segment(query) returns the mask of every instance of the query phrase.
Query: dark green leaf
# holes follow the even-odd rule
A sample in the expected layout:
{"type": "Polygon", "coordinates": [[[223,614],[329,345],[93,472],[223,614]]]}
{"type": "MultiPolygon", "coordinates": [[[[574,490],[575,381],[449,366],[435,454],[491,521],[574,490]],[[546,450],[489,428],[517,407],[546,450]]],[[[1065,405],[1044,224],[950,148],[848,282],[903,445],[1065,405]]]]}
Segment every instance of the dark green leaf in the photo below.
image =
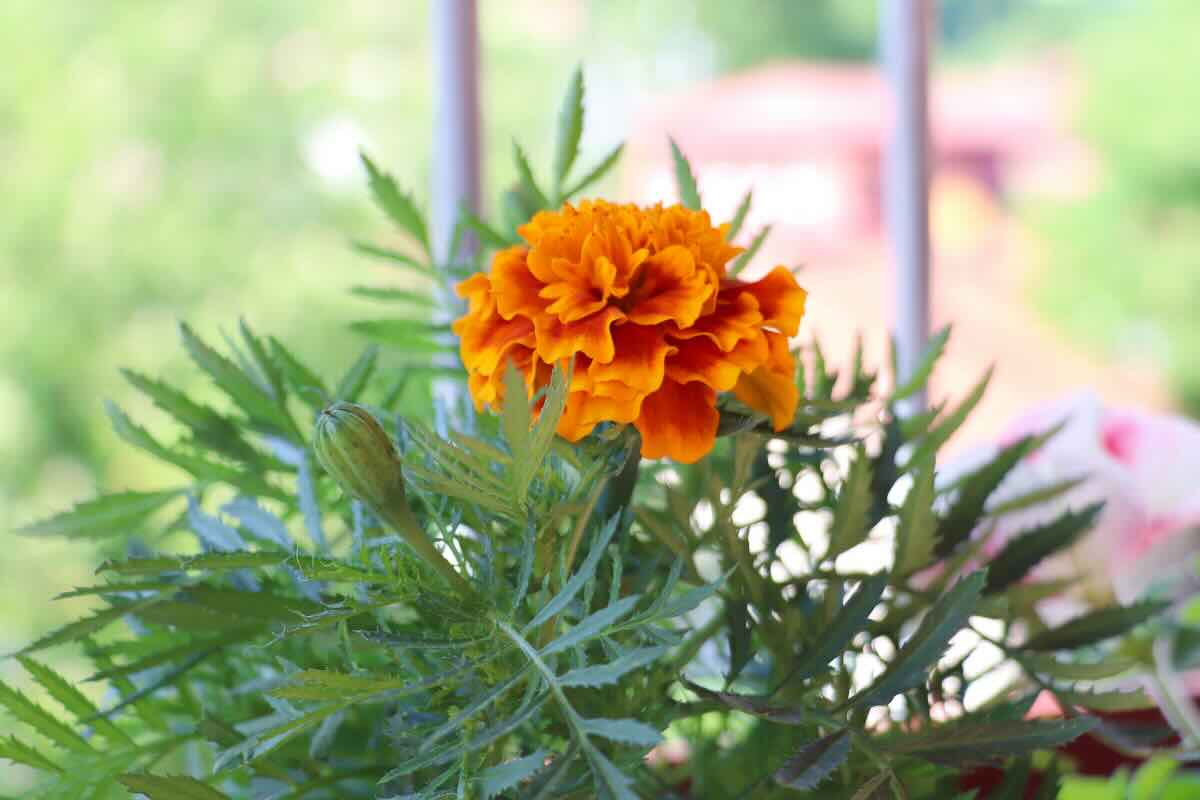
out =
{"type": "Polygon", "coordinates": [[[1098,721],[1094,718],[1078,717],[1064,720],[1018,720],[987,722],[968,718],[960,722],[932,727],[895,738],[886,748],[892,752],[915,756],[938,763],[956,765],[984,762],[995,758],[1019,755],[1036,750],[1057,747],[1092,729],[1098,721]]]}
{"type": "Polygon", "coordinates": [[[892,402],[902,400],[918,392],[924,388],[937,362],[943,354],[949,338],[951,330],[950,326],[946,326],[931,336],[926,347],[912,373],[903,384],[897,386],[892,395],[892,402]]]}
{"type": "Polygon", "coordinates": [[[915,449],[905,464],[904,471],[910,471],[915,468],[931,463],[936,452],[965,421],[967,417],[979,403],[983,396],[994,372],[994,368],[989,368],[981,379],[957,407],[951,412],[942,416],[936,425],[931,428],[915,449]]]}
{"type": "Polygon", "coordinates": [[[42,771],[62,773],[64,769],[33,747],[10,735],[7,739],[0,739],[0,759],[7,759],[15,763],[22,764],[42,771]]]}
{"type": "Polygon", "coordinates": [[[460,209],[458,223],[462,227],[475,233],[479,238],[480,243],[487,249],[500,250],[506,249],[514,244],[514,240],[491,227],[465,207],[460,209]]]}
{"type": "Polygon", "coordinates": [[[419,243],[427,254],[430,250],[429,240],[423,216],[410,195],[401,191],[392,177],[379,169],[366,154],[362,152],[361,158],[368,174],[369,189],[375,201],[390,219],[419,243]]]}
{"type": "Polygon", "coordinates": [[[737,276],[745,269],[760,250],[772,229],[772,225],[766,225],[757,233],[746,250],[736,257],[729,268],[729,272],[730,276],[737,276]]]}
{"type": "Polygon", "coordinates": [[[482,770],[477,777],[483,797],[487,800],[515,787],[535,774],[546,766],[548,751],[542,749],[528,756],[516,759],[482,770]]]}
{"type": "Polygon", "coordinates": [[[741,201],[730,223],[726,233],[726,239],[731,242],[739,233],[749,211],[752,203],[753,191],[749,190],[745,195],[741,201]]]}
{"type": "Polygon", "coordinates": [[[50,741],[65,749],[77,752],[89,752],[91,748],[86,741],[70,727],[27,698],[19,691],[0,681],[0,706],[8,710],[12,717],[33,729],[50,741]]]}
{"type": "Polygon", "coordinates": [[[231,800],[227,795],[193,778],[185,776],[161,776],[130,774],[124,774],[117,778],[128,790],[145,795],[150,800],[231,800]]]}
{"type": "Polygon", "coordinates": [[[801,706],[779,706],[771,697],[744,695],[726,692],[719,692],[707,689],[681,677],[681,684],[704,699],[714,701],[743,713],[777,723],[789,725],[804,725],[813,722],[812,714],[801,706]]]}
{"type": "Polygon", "coordinates": [[[335,390],[335,396],[338,401],[354,402],[358,400],[375,370],[379,352],[379,347],[370,344],[362,353],[339,382],[335,390]]]}
{"type": "Polygon", "coordinates": [[[215,384],[233,400],[252,421],[274,432],[287,434],[296,432],[294,423],[283,407],[249,376],[232,362],[211,348],[196,335],[186,323],[179,325],[185,349],[198,366],[211,377],[215,384]]]}
{"type": "Polygon", "coordinates": [[[652,747],[662,741],[662,736],[659,731],[640,721],[629,719],[590,718],[581,720],[581,728],[588,734],[619,742],[647,747],[652,747]]]}
{"type": "Polygon", "coordinates": [[[518,143],[513,141],[513,154],[518,173],[522,193],[534,204],[536,210],[544,209],[549,206],[549,202],[545,194],[539,186],[533,174],[532,168],[524,151],[518,143]]]}
{"type": "Polygon", "coordinates": [[[559,677],[559,683],[563,686],[576,686],[597,687],[616,683],[627,673],[646,666],[661,658],[669,650],[665,645],[632,650],[605,664],[583,667],[571,670],[559,677]]]}
{"type": "Polygon", "coordinates": [[[274,337],[270,337],[268,341],[273,356],[280,366],[286,380],[291,386],[293,391],[313,410],[319,411],[330,402],[331,397],[321,378],[304,365],[274,337]]]}
{"type": "Polygon", "coordinates": [[[119,561],[105,561],[96,569],[96,573],[109,572],[122,575],[155,575],[167,572],[194,570],[217,572],[250,568],[260,568],[282,564],[292,556],[288,553],[278,553],[243,551],[210,553],[194,556],[171,556],[135,558],[119,561]]]}
{"type": "Polygon", "coordinates": [[[1073,690],[1055,689],[1054,694],[1060,702],[1102,712],[1117,712],[1152,709],[1156,707],[1156,702],[1141,689],[1100,691],[1073,690]]]}
{"type": "Polygon", "coordinates": [[[122,370],[123,375],[129,383],[153,400],[154,404],[191,430],[197,441],[239,460],[253,460],[257,453],[244,440],[237,426],[233,421],[202,405],[193,402],[182,391],[129,370],[122,370]]]}
{"type": "Polygon", "coordinates": [[[988,498],[1003,481],[1019,461],[1035,449],[1040,441],[1035,437],[1025,437],[1004,448],[992,461],[969,475],[962,481],[956,497],[946,514],[938,523],[935,553],[941,557],[947,556],[968,539],[982,517],[988,498]]]}
{"type": "Polygon", "coordinates": [[[1080,536],[1092,528],[1103,506],[1098,503],[1079,511],[1068,511],[1053,521],[1027,531],[1008,542],[1004,548],[988,565],[989,578],[985,593],[1000,591],[1021,580],[1043,559],[1074,544],[1080,536]]]}
{"type": "Polygon", "coordinates": [[[846,730],[840,730],[805,744],[779,769],[773,775],[776,782],[789,788],[805,791],[812,790],[846,759],[850,749],[851,733],[846,730]]]}
{"type": "Polygon", "coordinates": [[[442,352],[448,349],[447,343],[437,336],[439,329],[428,322],[398,318],[394,319],[364,320],[350,323],[349,327],[356,332],[380,343],[397,347],[407,355],[442,352]]]}
{"type": "Polygon", "coordinates": [[[618,517],[614,516],[600,530],[587,556],[577,572],[571,576],[558,593],[540,609],[538,613],[524,628],[525,632],[535,629],[561,612],[582,588],[594,577],[597,568],[617,528],[618,517]]]}
{"type": "Polygon", "coordinates": [[[979,600],[981,591],[986,580],[986,571],[977,571],[961,579],[947,592],[940,596],[934,605],[922,620],[917,630],[901,647],[885,670],[871,685],[854,696],[847,704],[861,707],[889,702],[895,695],[923,682],[930,665],[941,656],[952,636],[964,626],[979,600]]]}
{"type": "Polygon", "coordinates": [[[865,628],[870,614],[878,605],[889,580],[888,573],[880,572],[863,581],[855,593],[845,604],[812,645],[801,657],[788,680],[805,680],[818,674],[827,668],[831,661],[843,652],[856,634],[865,628]]]}
{"type": "Polygon", "coordinates": [[[692,210],[701,210],[702,206],[695,176],[690,164],[672,137],[670,141],[670,146],[674,168],[677,188],[681,204],[685,207],[692,210]]]}
{"type": "Polygon", "coordinates": [[[1021,660],[1022,665],[1040,675],[1063,681],[1095,681],[1113,677],[1128,671],[1137,665],[1137,661],[1113,655],[1100,662],[1080,662],[1062,661],[1049,654],[1023,656],[1021,660]]]}
{"type": "Polygon", "coordinates": [[[568,189],[563,192],[563,198],[567,199],[572,197],[599,180],[612,169],[621,157],[625,145],[622,143],[613,148],[596,166],[568,189]]]}
{"type": "Polygon", "coordinates": [[[19,528],[18,533],[30,535],[50,535],[77,538],[99,537],[129,533],[148,516],[183,494],[182,489],[154,492],[125,492],[105,495],[77,504],[71,510],[19,528]]]}
{"type": "Polygon", "coordinates": [[[906,576],[930,564],[933,560],[937,519],[933,509],[935,494],[935,470],[932,463],[913,474],[913,484],[906,497],[900,512],[896,536],[896,552],[893,570],[898,576],[906,576]]]}
{"type": "MultiPolygon", "coordinates": [[[[78,720],[93,719],[97,713],[97,707],[71,683],[49,667],[28,657],[22,656],[17,659],[34,680],[53,698],[78,720]]],[[[100,718],[93,721],[96,730],[112,743],[132,743],[130,737],[107,719],[100,718]]]]}
{"type": "Polygon", "coordinates": [[[1163,602],[1142,602],[1127,606],[1113,606],[1088,612],[1061,625],[1037,634],[1023,648],[1032,651],[1073,650],[1121,635],[1161,614],[1170,604],[1163,602]]]}
{"type": "Polygon", "coordinates": [[[832,559],[863,542],[869,532],[869,513],[872,501],[871,486],[871,463],[864,450],[859,447],[836,501],[834,516],[829,535],[829,548],[825,557],[832,559]]]}
{"type": "Polygon", "coordinates": [[[582,67],[577,67],[573,73],[559,113],[556,138],[554,164],[555,186],[561,190],[577,157],[583,127],[584,107],[584,81],[582,67]]]}

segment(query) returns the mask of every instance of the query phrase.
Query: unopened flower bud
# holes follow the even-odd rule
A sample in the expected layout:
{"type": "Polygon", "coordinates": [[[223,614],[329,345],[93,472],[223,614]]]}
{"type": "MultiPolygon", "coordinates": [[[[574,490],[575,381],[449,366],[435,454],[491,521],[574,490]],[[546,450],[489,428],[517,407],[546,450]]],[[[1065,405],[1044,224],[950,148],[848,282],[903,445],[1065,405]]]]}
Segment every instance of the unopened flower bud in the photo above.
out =
{"type": "Polygon", "coordinates": [[[404,488],[400,464],[392,441],[377,419],[363,407],[352,403],[339,402],[325,408],[318,417],[314,437],[314,450],[321,464],[346,493],[378,511],[404,501],[404,488]]]}

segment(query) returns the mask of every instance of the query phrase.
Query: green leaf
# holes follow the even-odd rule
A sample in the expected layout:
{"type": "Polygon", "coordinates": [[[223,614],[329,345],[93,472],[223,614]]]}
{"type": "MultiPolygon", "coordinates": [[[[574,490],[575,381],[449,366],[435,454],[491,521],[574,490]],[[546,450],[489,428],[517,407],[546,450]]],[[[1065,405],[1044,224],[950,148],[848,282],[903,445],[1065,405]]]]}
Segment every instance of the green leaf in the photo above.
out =
{"type": "Polygon", "coordinates": [[[311,669],[301,671],[290,676],[288,684],[270,692],[275,697],[294,700],[341,700],[349,696],[363,697],[405,687],[405,681],[399,678],[370,675],[354,675],[332,671],[311,669]]]}
{"type": "Polygon", "coordinates": [[[613,168],[621,157],[625,145],[622,143],[613,148],[596,166],[568,189],[563,192],[563,198],[567,200],[599,180],[613,168]]]}
{"type": "Polygon", "coordinates": [[[27,654],[40,651],[59,644],[81,640],[99,631],[126,615],[137,612],[164,599],[171,594],[167,592],[162,595],[143,599],[133,603],[112,606],[98,611],[90,616],[76,620],[46,634],[21,650],[18,654],[27,654]]]}
{"type": "Polygon", "coordinates": [[[583,106],[585,89],[582,68],[577,66],[573,73],[559,113],[555,150],[554,165],[555,185],[559,190],[559,194],[576,159],[582,134],[584,110],[583,106]]]}
{"type": "Polygon", "coordinates": [[[648,616],[653,619],[671,619],[690,612],[718,591],[732,572],[734,567],[726,574],[714,581],[689,590],[666,602],[661,605],[656,605],[648,616]]]}
{"type": "Polygon", "coordinates": [[[729,272],[730,276],[738,276],[749,264],[759,251],[772,230],[772,225],[765,225],[755,236],[746,250],[736,257],[729,268],[729,272]]]}
{"type": "Polygon", "coordinates": [[[663,737],[659,731],[640,721],[629,719],[590,718],[581,720],[581,728],[588,734],[619,742],[648,747],[653,747],[662,741],[663,737]]]}
{"type": "Polygon", "coordinates": [[[513,155],[517,170],[521,189],[524,194],[534,205],[536,209],[544,209],[549,207],[549,201],[537,182],[526,154],[520,144],[513,141],[513,155]]]}
{"type": "Polygon", "coordinates": [[[912,373],[904,383],[896,387],[892,394],[892,402],[900,401],[915,394],[924,388],[937,362],[944,353],[951,331],[951,326],[946,326],[931,336],[926,347],[912,373]]]}
{"type": "Polygon", "coordinates": [[[132,743],[130,737],[106,718],[97,717],[98,711],[95,705],[72,684],[48,666],[25,656],[19,656],[18,660],[29,674],[52,697],[79,721],[90,720],[98,732],[111,742],[132,743]]]}
{"type": "Polygon", "coordinates": [[[0,707],[6,708],[14,718],[35,730],[47,739],[65,749],[77,752],[90,752],[91,748],[83,738],[71,728],[41,707],[28,699],[19,691],[0,681],[0,707]]]}
{"type": "Polygon", "coordinates": [[[191,430],[197,440],[236,459],[243,460],[255,460],[257,452],[245,442],[236,423],[207,407],[193,402],[182,392],[165,384],[129,370],[120,370],[127,381],[153,401],[155,405],[191,430]]]}
{"type": "Polygon", "coordinates": [[[531,755],[513,760],[482,770],[477,777],[483,797],[487,800],[515,787],[535,774],[546,766],[546,760],[549,754],[545,749],[539,749],[531,755]]]}
{"type": "Polygon", "coordinates": [[[0,739],[0,759],[7,759],[15,763],[21,764],[47,772],[63,773],[63,768],[34,748],[26,744],[11,734],[7,739],[0,739]]]}
{"type": "Polygon", "coordinates": [[[369,189],[376,203],[394,223],[416,240],[427,254],[431,251],[424,218],[410,195],[401,191],[392,176],[380,170],[365,153],[360,153],[361,160],[367,171],[369,189]]]}
{"type": "Polygon", "coordinates": [[[871,481],[871,462],[862,448],[858,448],[836,502],[829,538],[829,549],[824,557],[832,559],[863,542],[869,532],[869,512],[872,504],[871,481]]]}
{"type": "Polygon", "coordinates": [[[485,249],[502,250],[511,246],[515,243],[513,239],[491,227],[464,206],[459,211],[458,225],[475,233],[485,249]]]}
{"type": "Polygon", "coordinates": [[[870,614],[878,605],[889,582],[888,573],[880,572],[864,580],[851,598],[842,607],[834,618],[822,631],[810,648],[800,658],[787,681],[798,680],[803,681],[824,671],[831,661],[843,652],[855,635],[865,628],[870,614]]]}
{"type": "Polygon", "coordinates": [[[197,570],[213,572],[269,567],[284,563],[293,557],[288,553],[241,551],[208,553],[194,556],[167,556],[134,558],[118,561],[105,561],[97,568],[96,573],[107,572],[122,575],[156,575],[166,572],[197,570]]]}
{"type": "Polygon", "coordinates": [[[250,354],[254,365],[265,380],[275,400],[281,404],[285,402],[286,396],[283,375],[280,367],[270,354],[263,342],[251,329],[243,317],[239,322],[239,331],[244,343],[250,354]]]}
{"type": "Polygon", "coordinates": [[[839,730],[804,745],[780,768],[773,775],[776,782],[789,788],[804,791],[812,790],[846,759],[849,752],[851,736],[848,730],[839,730]]]}
{"type": "Polygon", "coordinates": [[[751,207],[753,195],[753,191],[751,190],[745,194],[729,224],[729,227],[726,233],[726,241],[732,241],[740,231],[742,226],[751,207]]]}
{"type": "Polygon", "coordinates": [[[1088,717],[1077,717],[1072,719],[1047,721],[1039,720],[984,721],[968,718],[956,723],[930,727],[892,740],[885,746],[890,752],[914,756],[940,764],[957,765],[983,762],[996,758],[1020,755],[1034,750],[1055,748],[1092,729],[1099,720],[1088,717]]]}
{"type": "Polygon", "coordinates": [[[1024,649],[1032,651],[1073,650],[1118,636],[1158,616],[1168,607],[1169,603],[1148,601],[1126,606],[1113,606],[1088,612],[1061,625],[1036,635],[1024,645],[1024,649]]]}
{"type": "Polygon", "coordinates": [[[117,777],[121,784],[131,791],[145,795],[150,800],[231,800],[227,795],[194,778],[186,776],[156,776],[144,774],[125,774],[117,777]]]}
{"type": "Polygon", "coordinates": [[[969,538],[983,515],[987,500],[1022,458],[1038,447],[1040,437],[1025,437],[1006,447],[990,462],[966,477],[961,483],[957,496],[947,512],[938,524],[935,552],[940,558],[948,555],[969,538]]]}
{"type": "Polygon", "coordinates": [[[855,794],[849,800],[870,800],[891,795],[881,795],[876,793],[882,790],[883,785],[888,781],[891,776],[890,772],[887,771],[879,773],[859,787],[855,794]]]}
{"type": "Polygon", "coordinates": [[[1104,504],[1098,502],[1080,511],[1068,511],[1053,521],[1027,531],[1008,542],[1004,548],[988,565],[989,578],[985,593],[1000,591],[1021,580],[1043,559],[1074,544],[1082,535],[1093,527],[1104,504]]]}
{"type": "Polygon", "coordinates": [[[1172,778],[1180,768],[1179,762],[1168,756],[1155,756],[1138,768],[1131,781],[1128,792],[1129,800],[1165,800],[1164,796],[1171,783],[1172,778]]]}
{"type": "Polygon", "coordinates": [[[942,417],[936,426],[927,433],[906,462],[903,471],[909,471],[920,466],[931,463],[936,452],[964,422],[981,400],[994,372],[994,367],[988,369],[981,379],[955,409],[942,417]]]}
{"type": "Polygon", "coordinates": [[[339,382],[335,390],[335,396],[337,400],[349,402],[357,401],[375,370],[378,358],[379,349],[375,344],[366,348],[339,382]]]}
{"type": "Polygon", "coordinates": [[[614,624],[633,610],[642,595],[627,596],[583,619],[566,633],[542,649],[541,655],[545,656],[580,645],[584,642],[603,634],[614,624]]]}
{"type": "Polygon", "coordinates": [[[632,791],[633,782],[631,778],[623,773],[605,756],[596,747],[589,745],[583,748],[593,773],[597,780],[599,787],[603,788],[607,793],[608,800],[639,800],[638,795],[632,791]]]}
{"type": "Polygon", "coordinates": [[[868,687],[850,699],[846,705],[862,707],[888,702],[896,695],[923,682],[929,666],[941,656],[952,636],[964,626],[979,600],[981,591],[986,579],[986,571],[976,571],[961,579],[947,592],[940,596],[921,622],[917,630],[901,647],[883,673],[868,687]]]}
{"type": "Polygon", "coordinates": [[[673,138],[669,140],[678,192],[681,204],[685,207],[692,210],[701,210],[702,204],[693,170],[689,162],[682,152],[673,138]]]}
{"type": "Polygon", "coordinates": [[[705,688],[682,677],[680,682],[688,689],[705,699],[711,700],[746,714],[780,724],[793,725],[806,725],[813,721],[813,714],[801,706],[790,707],[776,705],[772,697],[744,695],[727,692],[718,692],[705,688]]]}
{"type": "Polygon", "coordinates": [[[269,337],[268,341],[272,356],[280,366],[286,381],[291,385],[293,392],[315,411],[319,411],[331,400],[331,396],[322,379],[304,365],[274,337],[269,337]]]}
{"type": "Polygon", "coordinates": [[[148,516],[183,494],[183,489],[153,492],[124,492],[105,495],[75,505],[71,510],[19,528],[18,533],[29,535],[50,535],[71,538],[101,537],[129,533],[148,516]]]}
{"type": "Polygon", "coordinates": [[[434,277],[435,273],[429,266],[418,261],[414,258],[398,251],[359,241],[351,241],[351,248],[364,255],[392,262],[422,276],[429,277],[434,277]]]}
{"type": "Polygon", "coordinates": [[[1113,655],[1101,662],[1072,662],[1062,661],[1049,654],[1038,654],[1021,657],[1021,664],[1026,668],[1040,675],[1063,681],[1097,681],[1116,676],[1128,671],[1138,665],[1135,660],[1113,655]]]}
{"type": "Polygon", "coordinates": [[[443,352],[449,349],[448,345],[436,335],[439,329],[427,322],[407,319],[392,318],[386,319],[356,321],[349,324],[350,329],[374,341],[399,348],[407,355],[443,352]]]}
{"type": "Polygon", "coordinates": [[[628,673],[651,664],[665,655],[668,650],[667,646],[656,646],[634,649],[605,664],[576,668],[565,673],[559,677],[559,682],[562,686],[573,687],[598,687],[616,683],[628,673]]]}
{"type": "Polygon", "coordinates": [[[896,552],[893,570],[897,576],[906,576],[930,564],[933,559],[937,519],[932,507],[936,494],[934,464],[918,470],[913,476],[913,482],[900,511],[896,537],[896,552]]]}
{"type": "Polygon", "coordinates": [[[533,619],[523,628],[523,632],[527,632],[538,627],[562,611],[575,596],[594,576],[597,568],[617,528],[618,517],[614,516],[600,530],[587,556],[577,572],[571,576],[556,595],[540,609],[533,619]]]}
{"type": "Polygon", "coordinates": [[[206,372],[218,387],[233,400],[252,421],[272,431],[287,434],[296,432],[295,424],[284,408],[250,377],[230,360],[215,351],[196,335],[187,323],[181,323],[180,332],[185,348],[195,363],[206,372]]]}
{"type": "Polygon", "coordinates": [[[998,503],[988,511],[988,516],[994,518],[999,517],[1005,514],[1041,504],[1054,499],[1079,486],[1086,481],[1086,476],[1058,481],[1021,494],[1002,503],[998,503]]]}
{"type": "Polygon", "coordinates": [[[1095,711],[1108,713],[1151,709],[1157,706],[1156,701],[1140,689],[1125,691],[1118,690],[1098,691],[1054,689],[1055,697],[1061,702],[1095,711]]]}
{"type": "Polygon", "coordinates": [[[391,287],[355,286],[350,289],[350,294],[367,299],[385,302],[406,303],[422,308],[431,307],[433,301],[428,292],[416,290],[391,287]]]}

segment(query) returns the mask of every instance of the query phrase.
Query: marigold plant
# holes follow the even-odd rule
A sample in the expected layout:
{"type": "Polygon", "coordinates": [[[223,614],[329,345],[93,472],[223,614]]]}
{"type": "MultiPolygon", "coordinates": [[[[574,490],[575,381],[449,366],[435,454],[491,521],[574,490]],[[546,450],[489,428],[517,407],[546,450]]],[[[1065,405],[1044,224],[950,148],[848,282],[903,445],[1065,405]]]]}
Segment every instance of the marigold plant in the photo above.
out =
{"type": "Polygon", "coordinates": [[[643,208],[597,200],[540,212],[517,230],[526,243],[496,253],[489,272],[474,275],[457,288],[469,302],[469,312],[454,325],[477,408],[503,403],[503,366],[510,360],[523,372],[530,394],[545,387],[553,363],[575,359],[566,411],[556,428],[562,437],[576,442],[602,422],[632,423],[641,434],[643,455],[693,463],[713,449],[718,426],[717,393],[729,391],[748,406],[769,416],[776,432],[791,425],[799,399],[788,337],[797,335],[807,294],[781,265],[756,282],[744,282],[728,277],[727,264],[743,250],[727,242],[728,224],[714,227],[708,214],[679,206],[643,208]]]}
{"type": "MultiPolygon", "coordinates": [[[[335,379],[317,373],[285,346],[242,325],[226,356],[185,325],[184,348],[222,395],[210,406],[163,382],[129,372],[131,382],[175,422],[173,441],[108,405],[116,435],[169,466],[159,489],[107,493],[24,529],[25,534],[99,541],[107,557],[90,583],[66,594],[93,605],[83,617],[24,646],[0,683],[0,708],[17,723],[0,741],[0,757],[30,800],[638,800],[772,800],[802,796],[862,800],[957,797],[979,762],[1005,766],[1003,797],[1020,797],[1037,755],[1045,798],[1057,787],[1056,747],[1090,731],[1142,749],[1173,731],[1097,721],[1088,711],[1144,707],[1150,700],[1138,684],[1111,683],[1195,654],[1196,629],[1151,598],[1054,622],[1037,610],[1063,583],[1038,579],[1037,564],[1085,536],[1096,514],[1047,516],[993,548],[987,540],[1000,518],[1063,494],[1071,484],[991,500],[997,488],[1045,436],[1015,440],[946,486],[935,480],[938,452],[983,395],[986,377],[961,402],[902,417],[901,403],[922,389],[947,339],[939,335],[912,375],[879,378],[857,350],[847,370],[832,369],[816,341],[795,344],[806,295],[784,267],[741,281],[763,233],[736,247],[751,198],[728,224],[712,224],[683,153],[673,148],[681,205],[649,208],[575,199],[618,160],[619,147],[583,177],[573,179],[583,117],[583,78],[577,73],[565,102],[550,182],[541,183],[518,146],[519,182],[504,194],[502,223],[462,217],[479,250],[435,259],[419,206],[367,158],[371,193],[408,247],[358,246],[407,272],[407,285],[356,288],[359,297],[392,303],[389,314],[351,326],[375,341],[335,379]],[[76,683],[56,670],[52,654],[64,645],[83,651],[92,682],[76,683]],[[456,285],[468,303],[451,336],[443,301],[456,285]],[[1039,693],[1056,698],[1061,717],[1032,720],[1027,712],[1039,693]]],[[[1178,754],[1196,750],[1185,724],[1178,754]]]]}

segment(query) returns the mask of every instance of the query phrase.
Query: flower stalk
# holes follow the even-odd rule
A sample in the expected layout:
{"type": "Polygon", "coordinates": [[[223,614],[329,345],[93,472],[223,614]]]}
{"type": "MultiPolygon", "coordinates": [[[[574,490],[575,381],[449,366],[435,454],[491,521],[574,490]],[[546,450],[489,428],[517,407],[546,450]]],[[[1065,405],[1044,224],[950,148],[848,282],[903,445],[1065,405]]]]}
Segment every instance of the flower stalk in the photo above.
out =
{"type": "Polygon", "coordinates": [[[392,441],[378,421],[367,409],[353,403],[339,402],[324,409],[318,417],[314,435],[314,450],[324,469],[335,479],[346,494],[364,503],[373,514],[395,530],[414,551],[464,596],[471,597],[476,594],[473,588],[436,547],[416,518],[407,502],[400,462],[392,441]]]}

